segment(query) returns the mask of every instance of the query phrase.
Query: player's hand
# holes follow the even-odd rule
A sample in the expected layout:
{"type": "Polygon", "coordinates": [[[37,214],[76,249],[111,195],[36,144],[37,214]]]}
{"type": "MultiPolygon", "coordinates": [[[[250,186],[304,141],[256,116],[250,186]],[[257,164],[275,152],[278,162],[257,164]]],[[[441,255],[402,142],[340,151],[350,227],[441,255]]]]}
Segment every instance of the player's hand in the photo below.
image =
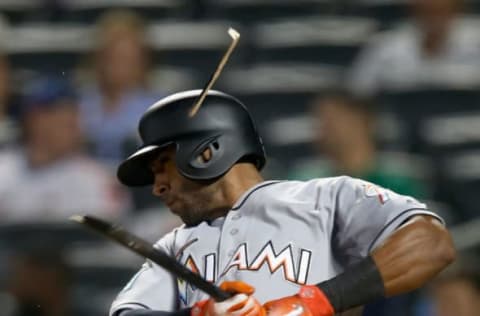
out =
{"type": "Polygon", "coordinates": [[[265,308],[267,316],[333,316],[335,312],[332,306],[327,298],[319,288],[315,286],[303,286],[300,290],[298,294],[267,302],[263,307],[265,308]]]}
{"type": "Polygon", "coordinates": [[[227,300],[220,302],[210,299],[198,302],[193,307],[191,313],[192,316],[265,316],[265,311],[262,306],[252,295],[254,291],[253,287],[241,281],[225,281],[219,287],[227,292],[238,293],[227,300]]]}

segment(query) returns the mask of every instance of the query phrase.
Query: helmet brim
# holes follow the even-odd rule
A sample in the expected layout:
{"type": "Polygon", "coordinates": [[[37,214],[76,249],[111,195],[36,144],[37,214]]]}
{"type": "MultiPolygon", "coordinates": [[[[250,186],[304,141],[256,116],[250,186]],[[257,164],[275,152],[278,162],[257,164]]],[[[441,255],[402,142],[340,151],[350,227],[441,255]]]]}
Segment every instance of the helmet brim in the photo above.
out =
{"type": "Polygon", "coordinates": [[[154,157],[159,150],[165,147],[165,145],[160,146],[158,145],[149,145],[141,148],[131,155],[120,164],[117,170],[117,177],[122,184],[133,187],[153,185],[154,180],[154,175],[150,168],[149,163],[154,157]]]}

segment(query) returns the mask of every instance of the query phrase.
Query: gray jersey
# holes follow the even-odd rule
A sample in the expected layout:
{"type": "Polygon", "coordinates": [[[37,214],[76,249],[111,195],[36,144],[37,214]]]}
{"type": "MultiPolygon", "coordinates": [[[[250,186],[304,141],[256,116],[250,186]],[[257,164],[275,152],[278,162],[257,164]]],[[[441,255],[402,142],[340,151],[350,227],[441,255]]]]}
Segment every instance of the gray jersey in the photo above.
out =
{"type": "MultiPolygon", "coordinates": [[[[261,302],[295,294],[301,285],[318,283],[338,275],[346,267],[365,257],[383,241],[401,224],[413,215],[424,214],[439,217],[426,209],[426,205],[411,197],[403,196],[361,180],[344,176],[341,177],[317,179],[305,182],[295,181],[268,181],[255,186],[243,195],[227,215],[210,223],[204,222],[194,227],[179,227],[156,243],[156,247],[165,251],[186,266],[217,285],[226,280],[241,280],[256,287],[255,297],[261,302]]],[[[168,274],[162,268],[147,262],[112,304],[111,315],[122,309],[137,308],[168,311],[193,305],[197,301],[208,298],[205,293],[168,274]]]]}

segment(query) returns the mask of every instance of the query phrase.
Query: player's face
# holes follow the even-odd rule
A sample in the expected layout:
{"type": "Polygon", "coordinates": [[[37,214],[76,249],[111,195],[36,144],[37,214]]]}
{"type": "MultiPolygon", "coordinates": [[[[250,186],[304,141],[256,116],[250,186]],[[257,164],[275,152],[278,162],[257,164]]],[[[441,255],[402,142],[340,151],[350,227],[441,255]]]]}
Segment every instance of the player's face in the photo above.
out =
{"type": "Polygon", "coordinates": [[[184,222],[188,225],[193,225],[211,217],[222,208],[221,203],[221,195],[218,183],[205,184],[190,180],[181,175],[176,167],[175,158],[175,146],[170,146],[160,152],[156,159],[151,163],[151,167],[154,177],[153,194],[159,197],[173,213],[181,217],[184,222]]]}
{"type": "Polygon", "coordinates": [[[316,128],[318,128],[317,135],[317,144],[322,151],[332,154],[340,150],[343,152],[344,148],[348,148],[360,138],[370,138],[370,133],[369,128],[365,121],[364,116],[360,115],[355,111],[352,110],[340,100],[327,98],[318,101],[316,109],[316,128]]]}
{"type": "Polygon", "coordinates": [[[61,105],[62,104],[45,109],[35,109],[29,112],[25,118],[25,133],[28,146],[35,148],[42,148],[49,152],[50,157],[55,158],[63,156],[77,150],[81,140],[79,123],[78,118],[78,113],[74,105],[67,104],[61,105]]]}
{"type": "Polygon", "coordinates": [[[460,6],[460,0],[413,0],[412,5],[413,13],[417,20],[422,26],[428,30],[431,30],[431,28],[435,28],[443,26],[447,22],[455,15],[457,11],[460,6]]]}
{"type": "Polygon", "coordinates": [[[141,84],[142,80],[143,80],[147,62],[146,57],[146,52],[139,39],[133,36],[124,36],[119,40],[113,40],[102,50],[100,52],[98,57],[99,69],[105,84],[110,88],[119,89],[125,89],[135,87],[141,84]],[[124,67],[124,65],[129,65],[129,67],[124,67]]]}

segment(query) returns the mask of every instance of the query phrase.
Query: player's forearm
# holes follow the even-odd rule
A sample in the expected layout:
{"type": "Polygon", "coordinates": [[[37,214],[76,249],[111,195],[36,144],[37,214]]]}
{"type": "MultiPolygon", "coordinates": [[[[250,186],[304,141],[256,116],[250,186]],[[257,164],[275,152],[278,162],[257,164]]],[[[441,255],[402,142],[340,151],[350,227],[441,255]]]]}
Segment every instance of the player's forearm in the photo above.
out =
{"type": "Polygon", "coordinates": [[[455,256],[455,251],[452,240],[448,232],[436,219],[426,216],[417,216],[389,237],[385,243],[374,251],[372,255],[382,277],[384,284],[386,296],[391,296],[401,294],[421,287],[454,260],[455,256]]]}
{"type": "Polygon", "coordinates": [[[455,252],[452,241],[447,231],[437,220],[427,216],[420,216],[411,220],[403,227],[398,230],[380,247],[372,254],[358,263],[348,268],[344,272],[332,279],[323,282],[316,285],[327,298],[336,313],[341,312],[357,306],[366,304],[381,297],[401,294],[420,287],[451,262],[455,256],[455,252]]]}

